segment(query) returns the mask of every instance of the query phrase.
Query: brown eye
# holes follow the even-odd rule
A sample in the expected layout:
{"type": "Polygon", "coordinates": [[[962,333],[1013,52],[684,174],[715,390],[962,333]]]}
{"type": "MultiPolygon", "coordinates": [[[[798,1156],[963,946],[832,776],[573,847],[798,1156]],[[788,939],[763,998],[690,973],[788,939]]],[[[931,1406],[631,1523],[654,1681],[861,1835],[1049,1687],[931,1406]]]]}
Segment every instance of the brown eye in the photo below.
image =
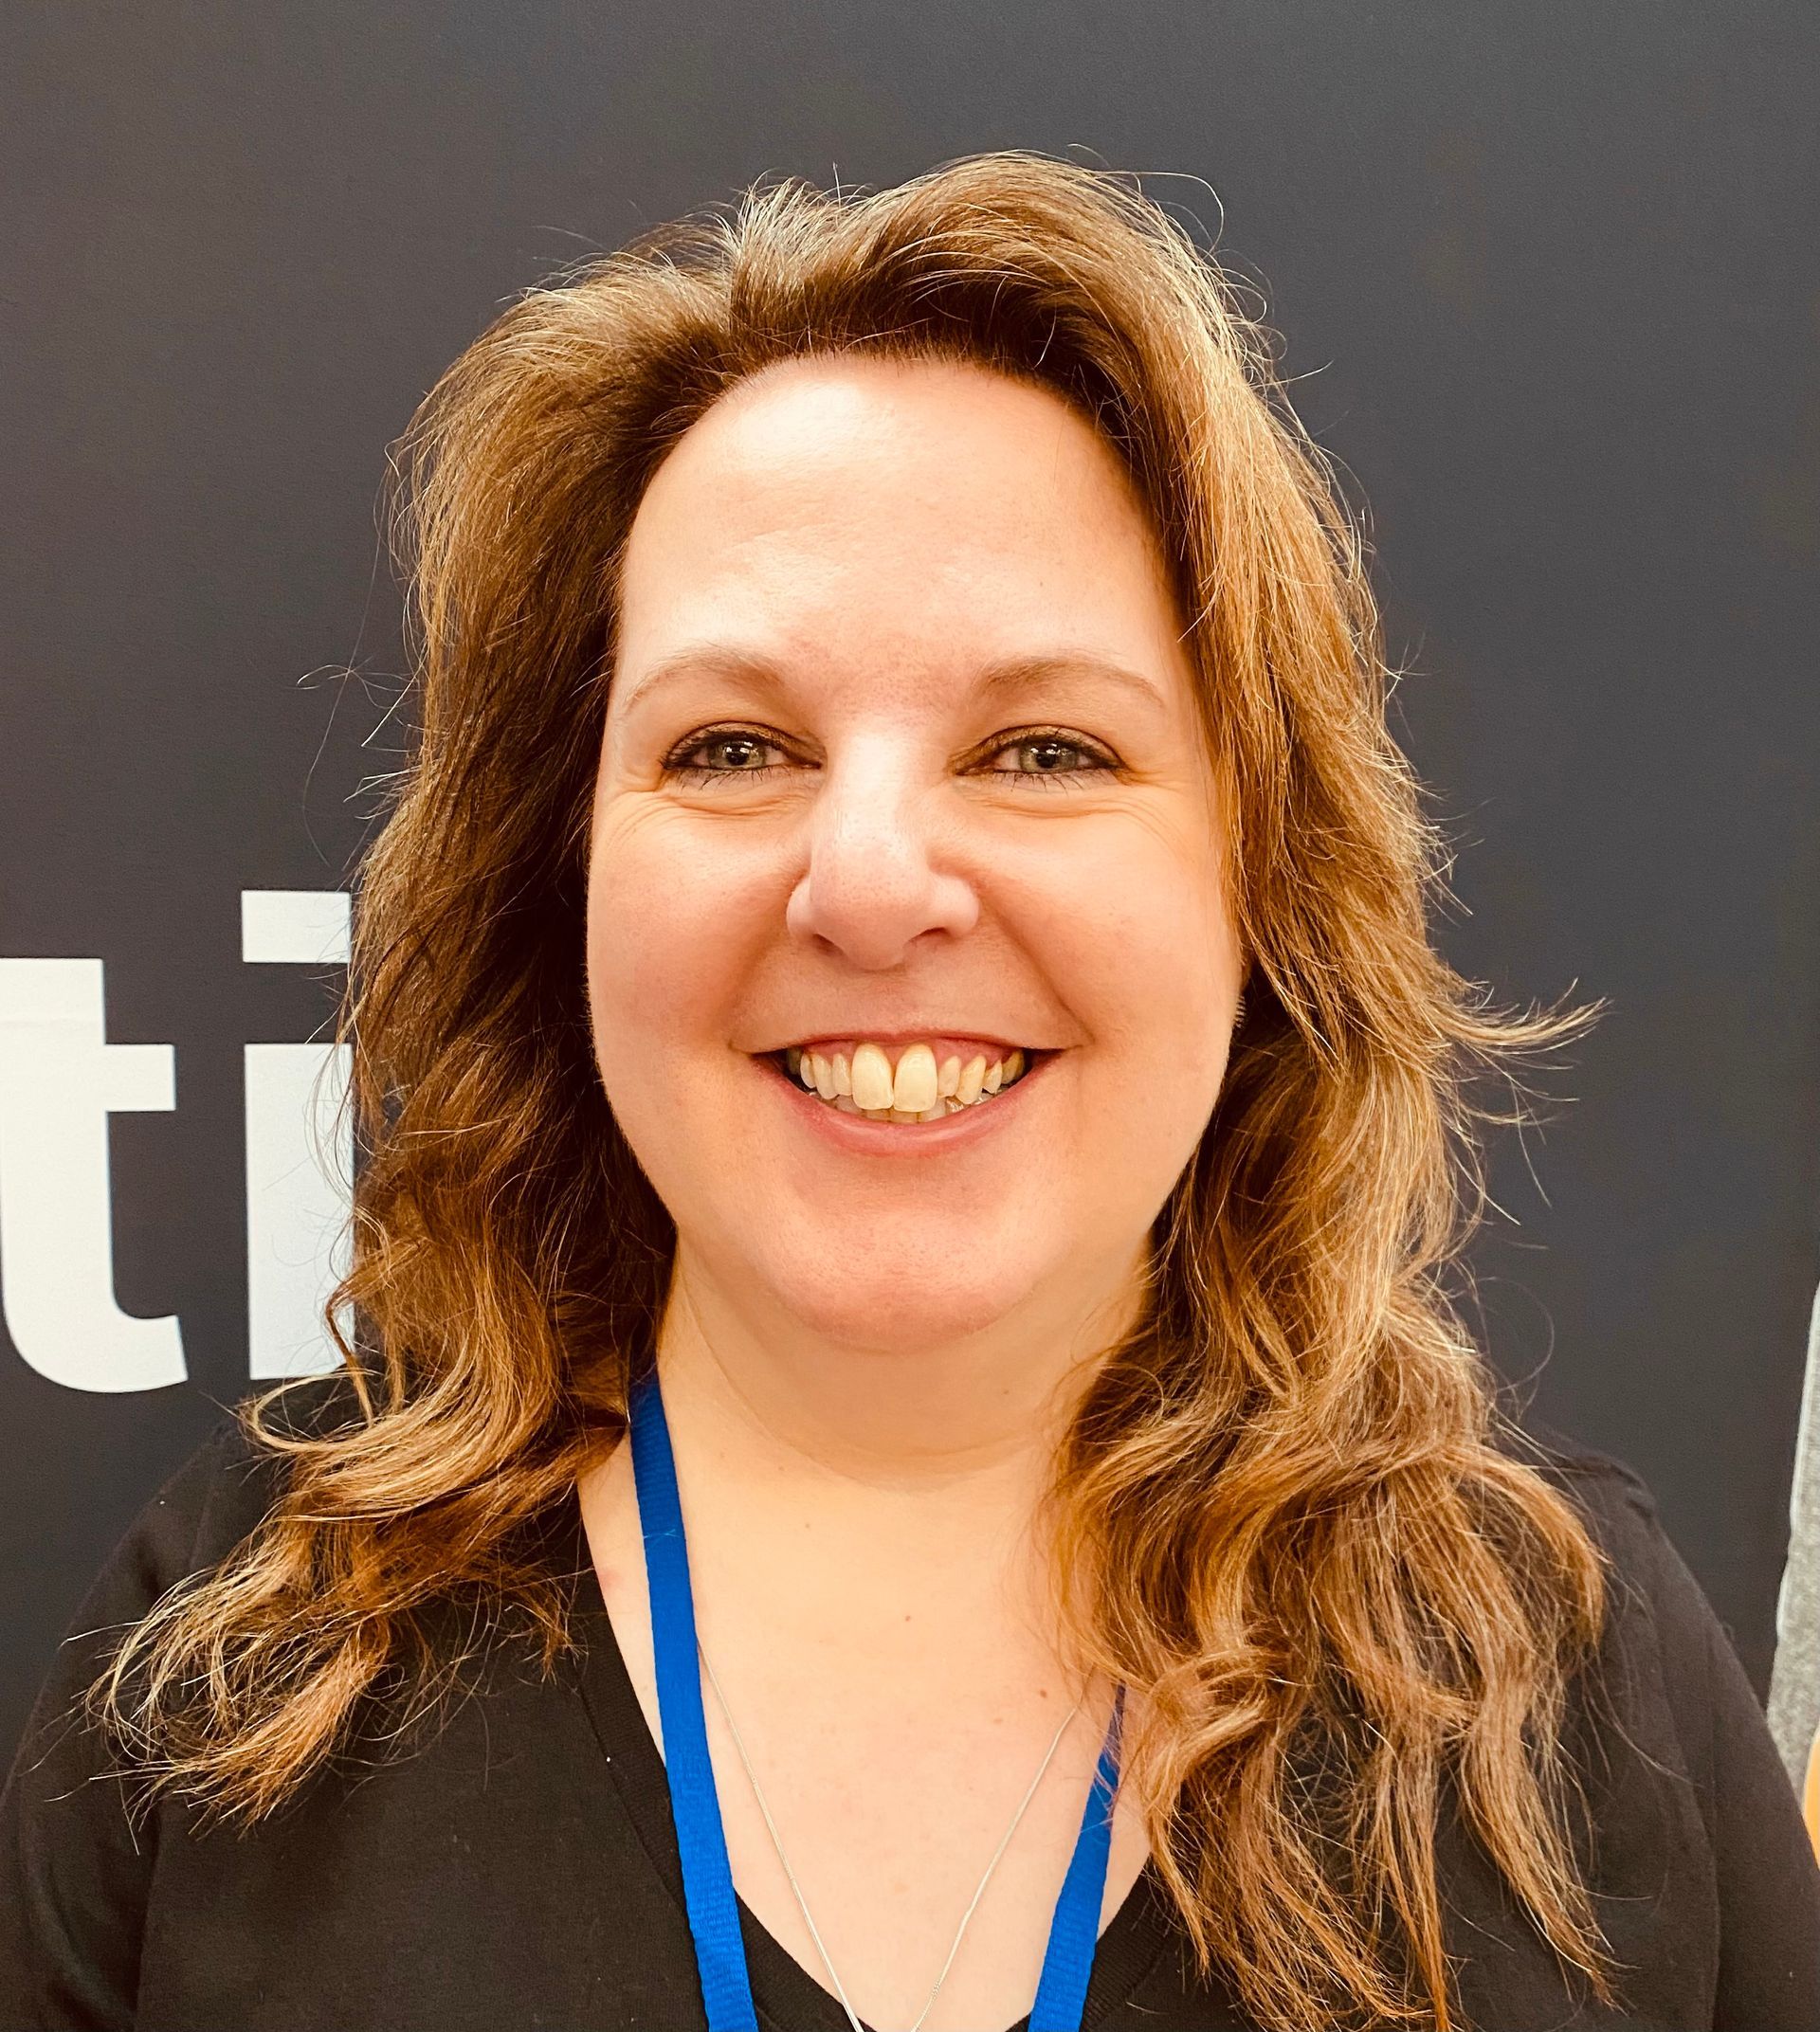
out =
{"type": "Polygon", "coordinates": [[[673,779],[701,783],[734,776],[755,776],[769,773],[776,765],[763,760],[767,753],[781,753],[775,743],[755,730],[736,728],[714,730],[693,735],[671,753],[663,766],[664,775],[673,779]]]}
{"type": "Polygon", "coordinates": [[[995,755],[1010,755],[1015,758],[1009,768],[993,766],[986,773],[1061,782],[1116,769],[1116,764],[1096,745],[1059,730],[1028,730],[1010,737],[993,751],[995,755]]]}

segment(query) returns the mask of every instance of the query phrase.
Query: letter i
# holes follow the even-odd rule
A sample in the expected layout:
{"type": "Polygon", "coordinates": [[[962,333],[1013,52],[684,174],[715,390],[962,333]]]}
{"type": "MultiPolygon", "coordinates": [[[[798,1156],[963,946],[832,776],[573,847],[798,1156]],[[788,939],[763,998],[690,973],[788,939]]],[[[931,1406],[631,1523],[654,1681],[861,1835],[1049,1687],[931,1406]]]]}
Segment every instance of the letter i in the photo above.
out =
{"type": "MultiPolygon", "coordinates": [[[[352,1124],[342,1105],[351,1074],[349,1046],[313,1043],[248,1043],[245,1068],[249,1376],[257,1380],[326,1372],[341,1366],[323,1316],[329,1293],[345,1261],[354,1158],[352,1124]]],[[[243,960],[247,963],[345,966],[350,951],[350,898],[343,892],[249,890],[242,893],[243,960]]]]}

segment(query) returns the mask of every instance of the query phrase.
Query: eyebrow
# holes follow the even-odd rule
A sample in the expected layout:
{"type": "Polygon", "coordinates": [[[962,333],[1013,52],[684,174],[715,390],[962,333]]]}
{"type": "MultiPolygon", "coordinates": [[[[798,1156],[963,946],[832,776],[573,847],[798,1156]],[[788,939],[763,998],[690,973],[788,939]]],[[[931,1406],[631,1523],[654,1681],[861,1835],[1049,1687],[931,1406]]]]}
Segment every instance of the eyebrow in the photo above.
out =
{"type": "MultiPolygon", "coordinates": [[[[991,660],[976,671],[972,690],[980,698],[1000,698],[1032,690],[1046,682],[1075,679],[1109,684],[1125,691],[1157,710],[1167,711],[1165,696],[1153,680],[1113,660],[1092,652],[1061,650],[1012,655],[991,660]]],[[[788,689],[789,680],[781,665],[760,653],[719,644],[688,644],[660,659],[642,675],[624,700],[625,713],[662,685],[689,675],[719,676],[747,682],[762,692],[780,693],[788,689]]]]}

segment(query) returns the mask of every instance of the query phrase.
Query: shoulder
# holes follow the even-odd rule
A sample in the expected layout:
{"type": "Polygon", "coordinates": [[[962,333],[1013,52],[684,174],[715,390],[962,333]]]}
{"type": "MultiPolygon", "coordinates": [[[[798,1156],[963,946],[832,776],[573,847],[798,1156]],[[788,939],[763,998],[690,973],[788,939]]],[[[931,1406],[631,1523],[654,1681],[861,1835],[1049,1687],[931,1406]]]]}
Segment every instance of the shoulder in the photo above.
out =
{"type": "Polygon", "coordinates": [[[1521,1457],[1529,1460],[1600,1528],[1602,1540],[1608,1532],[1619,1542],[1629,1542],[1638,1531],[1647,1538],[1662,1528],[1654,1493],[1634,1468],[1617,1457],[1584,1444],[1546,1425],[1533,1424],[1523,1427],[1521,1457]]]}
{"type": "Polygon", "coordinates": [[[1730,1642],[1705,1593],[1666,1526],[1653,1490],[1634,1467],[1615,1456],[1551,1435],[1541,1442],[1540,1471],[1573,1504],[1588,1525],[1606,1560],[1609,1588],[1608,1615],[1616,1622],[1647,1622],[1666,1654],[1699,1660],[1704,1668],[1716,1644],[1735,1660],[1730,1642]]]}
{"type": "MultiPolygon", "coordinates": [[[[118,1640],[174,1586],[221,1561],[256,1528],[282,1489],[283,1455],[255,1442],[245,1426],[246,1402],[224,1414],[205,1440],[150,1497],[92,1582],[51,1661],[0,1793],[0,2012],[9,2023],[103,2025],[134,2023],[141,1930],[159,1842],[156,1822],[139,1824],[129,1811],[126,1774],[86,1708],[86,1696],[118,1640]]],[[[269,1408],[268,1422],[281,1430],[331,1429],[359,1409],[351,1384],[337,1377],[310,1380],[269,1408]]]]}
{"type": "Polygon", "coordinates": [[[1613,1611],[1654,1618],[1684,1613],[1697,1604],[1704,1608],[1706,1600],[1666,1532],[1655,1495],[1641,1475],[1625,1460],[1561,1436],[1546,1426],[1528,1427],[1521,1454],[1572,1506],[1588,1528],[1605,1560],[1613,1611]]]}
{"type": "MultiPolygon", "coordinates": [[[[145,1606],[171,1586],[223,1560],[256,1529],[281,1497],[285,1483],[285,1456],[256,1442],[246,1421],[259,1391],[224,1412],[207,1437],[149,1498],[96,1583],[111,1595],[142,1600],[145,1606]]],[[[264,1414],[265,1424],[282,1434],[319,1437],[361,1419],[357,1396],[346,1374],[338,1373],[293,1381],[264,1414]]]]}
{"type": "MultiPolygon", "coordinates": [[[[21,1756],[44,1726],[66,1721],[71,1699],[90,1682],[115,1641],[178,1584],[218,1565],[256,1530],[283,1492],[286,1464],[283,1453],[259,1443],[248,1430],[247,1414],[259,1392],[223,1412],[204,1441],[150,1495],[94,1578],[77,1607],[32,1714],[21,1756]]],[[[357,1396],[344,1374],[300,1379],[266,1410],[265,1423],[280,1433],[321,1434],[360,1417],[357,1396]]]]}
{"type": "Polygon", "coordinates": [[[1681,1959],[1702,1959],[1710,1970],[1713,2023],[1775,2028],[1820,2024],[1820,1872],[1793,1784],[1771,1735],[1760,1700],[1704,1592],[1668,1534],[1648,1487],[1626,1463],[1582,1447],[1551,1445],[1542,1469],[1579,1507],[1609,1560],[1611,1588],[1606,1632],[1575,1715],[1592,1793],[1601,1805],[1603,1846],[1634,1852],[1624,1888],[1659,1917],[1652,1934],[1638,1947],[1661,1960],[1666,1941],[1681,1959]],[[1676,1884],[1683,1895],[1659,1908],[1649,1899],[1676,1884]]]}
{"type": "Polygon", "coordinates": [[[1668,1534],[1654,1491],[1634,1468],[1619,1458],[1582,1446],[1550,1448],[1541,1464],[1544,1475],[1570,1500],[1589,1527],[1605,1558],[1613,1611],[1657,1618],[1689,1607],[1688,1591],[1699,1593],[1698,1586],[1668,1534]]]}
{"type": "Polygon", "coordinates": [[[1713,1663],[1720,1650],[1742,1676],[1725,1635],[1703,1590],[1666,1530],[1654,1492],[1633,1467],[1620,1459],[1542,1429],[1534,1434],[1537,1467],[1577,1511],[1603,1556],[1607,1584],[1606,1619],[1600,1652],[1606,1684],[1621,1675],[1634,1708],[1641,1678],[1650,1678],[1679,1741],[1681,1766],[1698,1784],[1710,1742],[1715,1691],[1713,1663]]]}
{"type": "Polygon", "coordinates": [[[1550,1436],[1541,1442],[1540,1472],[1574,1503],[1604,1554],[1607,1583],[1606,1617],[1596,1657],[1574,1683],[1570,1731],[1579,1751],[1602,1772],[1640,1757],[1660,1780],[1682,1791],[1720,1868],[1727,1825],[1753,1819],[1763,1841],[1800,1855],[1803,1880],[1813,1873],[1795,1792],[1771,1735],[1761,1701],[1705,1592],[1666,1530],[1652,1491],[1632,1467],[1614,1457],[1550,1436]]]}

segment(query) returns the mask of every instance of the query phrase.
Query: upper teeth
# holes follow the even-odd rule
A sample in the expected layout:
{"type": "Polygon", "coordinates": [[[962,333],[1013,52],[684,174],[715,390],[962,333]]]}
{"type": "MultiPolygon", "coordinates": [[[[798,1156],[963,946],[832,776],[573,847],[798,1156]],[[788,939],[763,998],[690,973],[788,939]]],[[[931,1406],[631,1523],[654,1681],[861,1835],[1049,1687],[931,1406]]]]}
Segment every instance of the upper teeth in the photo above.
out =
{"type": "Polygon", "coordinates": [[[856,1044],[850,1058],[844,1052],[821,1053],[790,1046],[785,1057],[792,1074],[825,1100],[847,1111],[881,1118],[932,1120],[980,1100],[1018,1079],[1026,1069],[1025,1053],[1019,1048],[997,1060],[977,1052],[965,1061],[956,1053],[938,1064],[933,1046],[923,1042],[904,1047],[894,1069],[883,1046],[866,1040],[856,1044]]]}

